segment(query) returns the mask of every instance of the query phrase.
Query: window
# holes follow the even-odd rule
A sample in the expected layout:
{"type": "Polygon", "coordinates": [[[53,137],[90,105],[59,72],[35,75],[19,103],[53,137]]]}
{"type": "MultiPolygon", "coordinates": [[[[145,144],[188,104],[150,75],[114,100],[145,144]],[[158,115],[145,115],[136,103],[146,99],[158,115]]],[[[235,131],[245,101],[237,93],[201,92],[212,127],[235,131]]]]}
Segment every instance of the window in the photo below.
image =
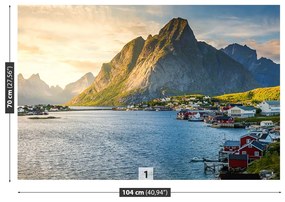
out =
{"type": "Polygon", "coordinates": [[[241,112],[241,110],[231,110],[231,113],[234,114],[240,114],[241,112]]]}
{"type": "Polygon", "coordinates": [[[246,139],[246,143],[249,143],[250,141],[250,139],[246,139]]]}
{"type": "Polygon", "coordinates": [[[243,156],[245,154],[247,154],[246,151],[242,151],[243,156]]]}
{"type": "Polygon", "coordinates": [[[252,148],[252,145],[250,144],[249,143],[248,148],[252,148]]]}
{"type": "Polygon", "coordinates": [[[254,154],[254,156],[259,156],[259,151],[255,151],[254,154]]]}

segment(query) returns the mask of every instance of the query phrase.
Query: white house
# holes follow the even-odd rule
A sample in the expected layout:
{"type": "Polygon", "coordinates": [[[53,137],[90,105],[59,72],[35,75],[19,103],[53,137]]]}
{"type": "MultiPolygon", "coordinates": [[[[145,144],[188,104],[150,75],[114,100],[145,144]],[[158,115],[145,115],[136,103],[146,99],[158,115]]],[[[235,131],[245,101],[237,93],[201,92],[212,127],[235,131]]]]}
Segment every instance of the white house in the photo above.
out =
{"type": "Polygon", "coordinates": [[[24,108],[22,107],[18,107],[18,113],[22,113],[25,112],[24,108]]]}
{"type": "Polygon", "coordinates": [[[275,124],[271,121],[261,121],[260,124],[261,127],[273,127],[274,125],[275,124]]]}
{"type": "Polygon", "coordinates": [[[263,102],[259,104],[260,109],[262,110],[261,114],[264,115],[270,116],[271,115],[279,115],[280,113],[280,101],[263,101],[263,102]]]}
{"type": "Polygon", "coordinates": [[[228,115],[228,116],[244,118],[250,117],[254,117],[256,113],[256,109],[254,107],[244,106],[236,106],[234,107],[233,107],[228,110],[227,109],[228,115]]]}
{"type": "Polygon", "coordinates": [[[261,134],[258,140],[260,141],[258,142],[265,143],[272,143],[273,141],[273,140],[270,134],[266,133],[262,134],[261,134]]]}
{"type": "Polygon", "coordinates": [[[168,102],[172,100],[170,99],[172,98],[168,97],[164,99],[168,102]]]}

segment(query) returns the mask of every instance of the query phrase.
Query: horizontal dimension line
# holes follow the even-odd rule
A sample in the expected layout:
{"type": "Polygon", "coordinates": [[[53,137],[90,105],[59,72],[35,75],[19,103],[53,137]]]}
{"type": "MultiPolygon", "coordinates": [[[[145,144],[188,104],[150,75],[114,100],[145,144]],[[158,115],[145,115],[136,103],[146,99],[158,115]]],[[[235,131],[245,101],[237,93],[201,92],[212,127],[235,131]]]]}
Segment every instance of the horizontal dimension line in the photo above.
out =
{"type": "Polygon", "coordinates": [[[70,194],[68,193],[74,194],[72,193],[77,194],[102,194],[100,193],[105,194],[114,193],[118,194],[120,192],[95,192],[81,191],[83,192],[79,191],[18,191],[19,194],[70,194]]]}
{"type": "Polygon", "coordinates": [[[223,193],[228,194],[226,193],[232,194],[236,193],[238,194],[242,193],[249,194],[247,193],[251,194],[250,193],[256,194],[254,193],[258,194],[262,193],[267,194],[278,193],[278,194],[282,192],[280,191],[263,191],[265,192],[259,191],[225,191],[209,192],[202,191],[198,192],[170,192],[176,194],[184,193],[188,193],[192,194],[191,193],[195,194],[206,193],[213,194],[211,193],[216,193],[218,194],[223,193]]]}
{"type": "MultiPolygon", "coordinates": [[[[94,194],[117,194],[120,192],[107,192],[109,191],[103,192],[98,192],[78,191],[73,191],[75,192],[69,191],[20,191],[17,193],[24,194],[70,194],[68,193],[73,194],[94,194]]],[[[229,192],[224,191],[210,192],[201,191],[199,192],[171,192],[171,194],[198,194],[202,193],[209,194],[215,193],[220,194],[220,193],[225,194],[236,194],[234,193],[241,194],[262,194],[260,193],[267,194],[279,194],[282,192],[280,191],[269,191],[265,192],[257,191],[227,191],[229,192]]]]}

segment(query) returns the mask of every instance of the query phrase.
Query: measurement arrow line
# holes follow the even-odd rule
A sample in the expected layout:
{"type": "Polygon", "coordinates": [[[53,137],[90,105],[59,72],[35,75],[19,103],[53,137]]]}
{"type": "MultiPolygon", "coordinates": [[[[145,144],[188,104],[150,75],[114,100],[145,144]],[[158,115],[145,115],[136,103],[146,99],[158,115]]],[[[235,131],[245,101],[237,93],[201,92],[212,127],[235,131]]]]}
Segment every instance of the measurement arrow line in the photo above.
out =
{"type": "MultiPolygon", "coordinates": [[[[120,192],[103,191],[99,192],[93,191],[18,191],[19,194],[70,194],[110,194],[117,194],[120,192]]],[[[171,194],[202,194],[200,193],[207,194],[212,194],[216,193],[218,194],[222,193],[223,194],[281,194],[281,191],[263,191],[265,192],[259,191],[227,191],[229,192],[224,191],[210,192],[201,191],[199,192],[171,192],[171,194]]]]}
{"type": "Polygon", "coordinates": [[[9,113],[9,182],[11,182],[11,116],[9,113]]]}
{"type": "Polygon", "coordinates": [[[117,194],[120,192],[113,192],[107,191],[103,192],[105,191],[100,192],[82,191],[83,192],[79,191],[73,191],[75,192],[69,191],[20,191],[17,193],[22,194],[111,194],[109,193],[113,194],[117,194]]]}
{"type": "Polygon", "coordinates": [[[263,191],[265,192],[259,191],[227,191],[229,192],[225,191],[209,192],[202,191],[198,192],[200,191],[196,192],[170,192],[176,194],[182,194],[180,193],[185,194],[183,193],[188,194],[186,193],[193,194],[201,194],[199,193],[208,194],[206,193],[211,194],[215,193],[219,194],[221,193],[224,194],[262,194],[260,193],[267,194],[279,194],[282,192],[280,191],[263,191]]]}
{"type": "MultiPolygon", "coordinates": [[[[11,115],[9,112],[9,182],[11,182],[11,115]]],[[[11,5],[9,5],[9,62],[11,62],[11,5]]]]}
{"type": "Polygon", "coordinates": [[[11,62],[11,5],[9,5],[9,62],[11,62]]]}

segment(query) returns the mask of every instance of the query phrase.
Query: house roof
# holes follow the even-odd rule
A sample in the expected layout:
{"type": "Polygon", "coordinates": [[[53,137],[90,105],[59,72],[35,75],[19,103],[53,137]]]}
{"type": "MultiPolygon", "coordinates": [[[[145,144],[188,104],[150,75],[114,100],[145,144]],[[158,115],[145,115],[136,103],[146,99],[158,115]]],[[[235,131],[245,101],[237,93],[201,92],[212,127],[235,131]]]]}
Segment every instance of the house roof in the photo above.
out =
{"type": "Polygon", "coordinates": [[[261,139],[266,139],[267,138],[269,134],[268,133],[265,133],[261,134],[262,135],[258,138],[261,139]]]}
{"type": "Polygon", "coordinates": [[[259,142],[257,141],[252,141],[252,143],[251,144],[257,148],[261,150],[265,150],[265,146],[259,142]]]}
{"type": "Polygon", "coordinates": [[[217,116],[213,118],[216,120],[227,120],[232,119],[232,117],[226,116],[217,116]]]}
{"type": "Polygon", "coordinates": [[[239,151],[246,147],[249,147],[247,146],[251,145],[256,148],[260,150],[260,151],[264,151],[266,147],[264,147],[266,146],[257,141],[253,140],[247,144],[243,145],[239,150],[239,151]]]}
{"type": "Polygon", "coordinates": [[[239,146],[240,145],[240,141],[226,140],[224,144],[224,146],[230,147],[231,145],[231,147],[234,146],[239,146]]]}
{"type": "Polygon", "coordinates": [[[259,123],[272,123],[273,125],[273,121],[269,120],[270,121],[262,121],[259,123]]]}
{"type": "Polygon", "coordinates": [[[280,101],[264,101],[270,105],[280,105],[280,101]]]}
{"type": "Polygon", "coordinates": [[[265,147],[267,147],[270,143],[271,142],[259,142],[265,147]]]}
{"type": "Polygon", "coordinates": [[[236,155],[238,154],[229,154],[229,160],[247,160],[248,158],[246,154],[236,155]]]}
{"type": "Polygon", "coordinates": [[[256,139],[258,139],[258,136],[254,133],[249,133],[251,134],[246,134],[240,137],[242,138],[248,136],[252,137],[256,139]]]}
{"type": "Polygon", "coordinates": [[[255,109],[254,107],[250,106],[237,106],[237,107],[246,111],[251,111],[255,109]]]}
{"type": "Polygon", "coordinates": [[[242,104],[230,103],[227,105],[232,107],[236,106],[244,106],[242,104]]]}

